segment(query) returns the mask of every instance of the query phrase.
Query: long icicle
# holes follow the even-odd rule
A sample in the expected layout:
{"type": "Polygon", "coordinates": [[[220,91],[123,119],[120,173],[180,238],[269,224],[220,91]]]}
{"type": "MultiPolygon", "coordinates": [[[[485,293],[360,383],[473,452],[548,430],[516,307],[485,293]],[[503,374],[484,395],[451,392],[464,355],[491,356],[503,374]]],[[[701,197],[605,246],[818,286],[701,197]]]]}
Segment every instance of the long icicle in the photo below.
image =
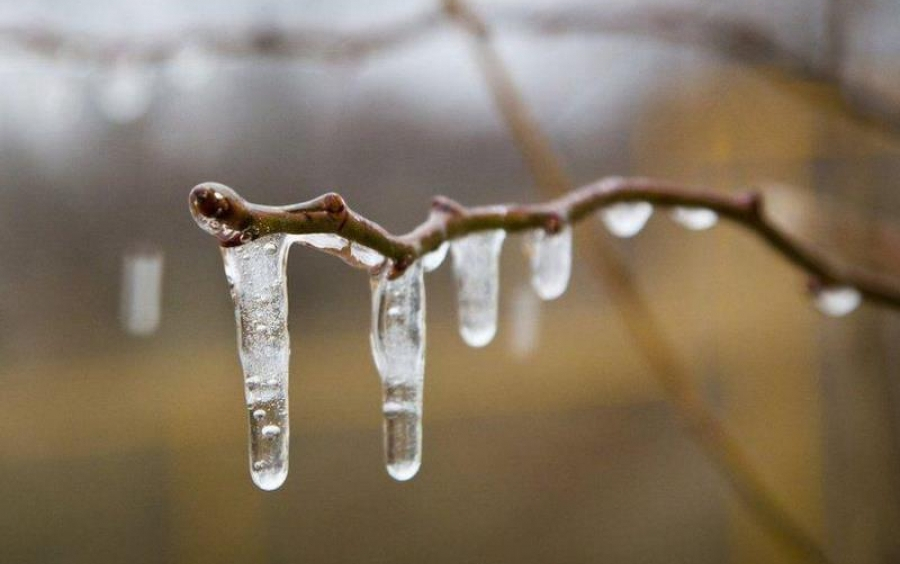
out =
{"type": "Polygon", "coordinates": [[[263,490],[275,490],[284,483],[288,473],[289,435],[288,378],[290,344],[287,323],[286,261],[291,239],[283,234],[273,234],[240,246],[222,249],[226,272],[235,306],[240,358],[245,376],[245,396],[248,413],[250,434],[249,452],[251,477],[255,484],[263,490]]]}
{"type": "Polygon", "coordinates": [[[395,479],[401,481],[409,480],[418,472],[421,462],[423,394],[426,337],[425,316],[425,293],[422,261],[415,261],[401,276],[390,279],[390,268],[385,268],[373,280],[371,341],[373,357],[382,382],[383,400],[385,462],[388,473],[395,479]]]}

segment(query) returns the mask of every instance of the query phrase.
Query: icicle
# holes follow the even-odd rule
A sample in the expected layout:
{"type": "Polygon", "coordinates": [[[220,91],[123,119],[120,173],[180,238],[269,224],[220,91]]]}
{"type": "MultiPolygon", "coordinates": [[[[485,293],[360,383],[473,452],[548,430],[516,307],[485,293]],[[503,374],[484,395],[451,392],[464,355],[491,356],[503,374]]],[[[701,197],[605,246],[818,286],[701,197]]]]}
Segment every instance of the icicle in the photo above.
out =
{"type": "Polygon", "coordinates": [[[120,312],[122,324],[128,333],[138,336],[146,336],[155,332],[159,325],[161,304],[161,291],[163,267],[163,254],[161,250],[145,249],[126,254],[124,258],[121,294],[120,312]]]}
{"type": "Polygon", "coordinates": [[[833,317],[842,317],[854,311],[861,303],[862,297],[859,291],[855,288],[848,286],[832,286],[820,289],[816,294],[815,299],[815,306],[824,314],[833,317]]]}
{"type": "Polygon", "coordinates": [[[292,240],[283,234],[273,234],[240,246],[222,249],[226,273],[235,305],[240,357],[245,377],[245,395],[250,427],[250,471],[254,483],[263,490],[274,490],[283,484],[288,472],[289,424],[288,411],[288,372],[290,345],[287,324],[286,262],[288,249],[292,240]]]}
{"type": "Polygon", "coordinates": [[[623,238],[629,238],[634,236],[642,230],[653,213],[653,206],[648,202],[622,202],[611,205],[602,209],[600,213],[601,219],[606,227],[613,235],[623,238]]]}
{"type": "Polygon", "coordinates": [[[674,207],[670,214],[672,219],[684,227],[691,230],[705,230],[714,226],[718,220],[718,214],[714,211],[706,208],[688,207],[674,207]]]}
{"type": "Polygon", "coordinates": [[[385,268],[373,282],[371,343],[374,360],[382,381],[385,461],[388,473],[396,480],[403,481],[411,479],[417,472],[421,463],[422,421],[422,403],[425,357],[425,293],[422,264],[416,260],[399,278],[389,280],[390,268],[385,268]]]}
{"type": "Polygon", "coordinates": [[[458,312],[460,333],[464,341],[472,347],[481,347],[487,345],[496,334],[499,285],[499,257],[506,234],[502,229],[472,234],[452,242],[450,248],[453,258],[453,270],[457,285],[458,312]]]}
{"type": "Polygon", "coordinates": [[[105,116],[113,122],[122,124],[129,123],[141,117],[148,109],[152,100],[153,74],[151,70],[143,67],[138,63],[123,60],[117,62],[107,77],[104,77],[97,96],[98,103],[105,116]]]}
{"type": "Polygon", "coordinates": [[[437,269],[444,261],[447,255],[449,248],[449,243],[445,241],[435,250],[423,256],[422,261],[425,272],[431,272],[437,269]]]}
{"type": "Polygon", "coordinates": [[[531,284],[537,294],[544,300],[556,299],[564,293],[568,285],[571,273],[572,253],[572,231],[570,226],[565,225],[557,234],[549,234],[543,229],[536,229],[527,234],[524,242],[525,252],[529,256],[531,269],[531,284]]]}
{"type": "Polygon", "coordinates": [[[540,330],[541,306],[539,299],[527,284],[521,284],[515,288],[512,298],[512,306],[509,339],[509,346],[513,357],[522,360],[528,358],[536,347],[540,330]]]}
{"type": "Polygon", "coordinates": [[[356,261],[365,266],[370,267],[378,266],[384,261],[384,257],[378,252],[368,247],[351,241],[350,250],[350,254],[356,261]]]}

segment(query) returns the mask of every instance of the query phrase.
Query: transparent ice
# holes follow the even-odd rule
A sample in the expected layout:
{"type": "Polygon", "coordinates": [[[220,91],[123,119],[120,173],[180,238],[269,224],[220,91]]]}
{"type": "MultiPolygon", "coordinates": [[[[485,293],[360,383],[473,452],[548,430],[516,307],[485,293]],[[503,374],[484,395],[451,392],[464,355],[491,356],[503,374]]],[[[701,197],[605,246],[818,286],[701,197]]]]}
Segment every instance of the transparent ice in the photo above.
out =
{"type": "Polygon", "coordinates": [[[564,293],[570,280],[572,261],[572,231],[570,226],[566,225],[558,233],[550,234],[543,229],[536,229],[525,235],[524,245],[526,253],[529,257],[531,270],[531,284],[537,294],[544,300],[556,299],[564,293]]]}
{"type": "Polygon", "coordinates": [[[425,272],[431,272],[437,269],[444,261],[448,253],[450,243],[445,241],[435,250],[424,255],[421,260],[422,261],[425,272]]]}
{"type": "Polygon", "coordinates": [[[648,202],[620,202],[601,209],[600,216],[605,226],[613,235],[623,238],[629,238],[634,236],[642,230],[653,213],[653,206],[648,202]]]}
{"type": "Polygon", "coordinates": [[[833,317],[839,317],[847,315],[856,309],[860,304],[862,300],[862,296],[858,290],[849,286],[833,286],[831,287],[826,287],[818,291],[815,297],[815,306],[824,314],[833,317]]]}
{"type": "Polygon", "coordinates": [[[313,234],[294,235],[292,239],[297,242],[304,245],[319,249],[328,250],[342,250],[348,246],[348,240],[341,236],[335,234],[325,233],[315,233],[313,234]]]}
{"type": "Polygon", "coordinates": [[[691,230],[704,230],[712,227],[718,222],[718,214],[714,211],[706,208],[686,207],[674,207],[670,213],[672,219],[684,227],[691,230]]]}
{"type": "Polygon", "coordinates": [[[351,256],[359,263],[368,267],[372,267],[380,265],[384,261],[384,257],[378,252],[368,247],[351,241],[350,248],[351,256]]]}
{"type": "Polygon", "coordinates": [[[274,490],[282,485],[288,473],[289,422],[288,411],[288,372],[290,345],[287,323],[286,261],[291,239],[283,234],[273,234],[236,247],[222,249],[226,272],[235,306],[240,358],[245,376],[245,395],[250,431],[250,472],[254,483],[263,490],[274,490]]]}
{"type": "Polygon", "coordinates": [[[458,313],[460,334],[466,343],[474,347],[483,347],[491,341],[496,334],[499,290],[499,257],[506,234],[504,230],[494,230],[471,234],[463,238],[452,241],[450,248],[453,259],[453,271],[457,286],[458,313]]]}
{"type": "Polygon", "coordinates": [[[386,268],[373,280],[371,345],[374,360],[382,382],[385,462],[388,473],[395,479],[401,481],[409,480],[417,473],[421,463],[422,423],[422,406],[426,339],[425,330],[425,294],[422,263],[416,260],[401,276],[393,280],[389,279],[391,268],[386,268]]]}

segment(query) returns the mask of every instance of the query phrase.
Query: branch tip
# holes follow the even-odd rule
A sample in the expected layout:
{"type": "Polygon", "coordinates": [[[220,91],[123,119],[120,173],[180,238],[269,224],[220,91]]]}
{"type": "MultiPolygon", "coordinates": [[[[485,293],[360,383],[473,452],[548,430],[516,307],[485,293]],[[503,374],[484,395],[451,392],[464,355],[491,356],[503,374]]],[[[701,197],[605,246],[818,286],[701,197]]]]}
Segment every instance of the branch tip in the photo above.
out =
{"type": "Polygon", "coordinates": [[[456,216],[460,216],[465,215],[466,211],[464,206],[448,197],[438,195],[433,198],[432,203],[432,209],[437,212],[446,213],[456,216]]]}

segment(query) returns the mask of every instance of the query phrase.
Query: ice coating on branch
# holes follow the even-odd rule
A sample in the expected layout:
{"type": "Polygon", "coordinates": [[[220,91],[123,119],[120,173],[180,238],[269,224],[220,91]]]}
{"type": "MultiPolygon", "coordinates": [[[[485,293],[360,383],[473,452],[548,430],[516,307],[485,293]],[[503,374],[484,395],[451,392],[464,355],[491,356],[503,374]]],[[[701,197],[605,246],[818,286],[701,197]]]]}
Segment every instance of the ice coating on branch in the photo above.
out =
{"type": "Polygon", "coordinates": [[[706,208],[686,207],[674,207],[670,214],[672,219],[684,227],[691,230],[704,230],[712,227],[718,222],[718,214],[714,211],[706,208]]]}
{"type": "Polygon", "coordinates": [[[425,358],[425,293],[422,264],[418,260],[409,266],[403,274],[392,281],[389,277],[391,269],[386,267],[373,281],[371,345],[374,360],[382,382],[385,462],[388,473],[395,479],[401,481],[409,480],[417,473],[421,463],[422,423],[422,404],[425,358]]]}
{"type": "Polygon", "coordinates": [[[499,257],[506,234],[502,229],[475,233],[451,242],[450,249],[453,259],[453,271],[457,286],[458,313],[460,334],[466,343],[474,347],[482,347],[488,344],[494,337],[497,327],[499,284],[499,257]]]}
{"type": "Polygon", "coordinates": [[[350,252],[352,257],[361,264],[370,267],[379,266],[384,260],[383,255],[373,249],[355,242],[351,242],[350,247],[350,252]]]}
{"type": "Polygon", "coordinates": [[[263,490],[274,490],[283,484],[288,472],[289,424],[288,409],[288,374],[290,346],[287,324],[286,262],[288,249],[292,240],[284,234],[272,234],[236,247],[222,248],[226,272],[235,306],[240,358],[245,376],[245,395],[250,427],[250,472],[254,483],[263,490]]]}
{"type": "Polygon", "coordinates": [[[444,261],[448,253],[450,243],[445,241],[435,250],[424,255],[421,259],[425,272],[431,272],[437,269],[444,261]]]}
{"type": "Polygon", "coordinates": [[[560,231],[554,234],[547,233],[544,229],[533,230],[526,235],[524,242],[525,251],[530,260],[531,274],[531,284],[537,294],[544,300],[551,300],[560,297],[565,291],[570,280],[572,263],[572,231],[570,226],[564,225],[560,231]]]}
{"type": "Polygon", "coordinates": [[[600,213],[601,219],[605,226],[613,235],[623,238],[629,238],[634,236],[642,230],[653,213],[653,206],[648,202],[620,202],[603,208],[600,213]]]}
{"type": "Polygon", "coordinates": [[[341,236],[329,233],[316,233],[312,234],[294,235],[294,241],[314,248],[328,250],[342,250],[348,246],[348,240],[341,236]]]}
{"type": "Polygon", "coordinates": [[[833,317],[839,317],[847,315],[856,309],[862,301],[862,297],[859,291],[855,288],[848,286],[833,286],[821,288],[816,294],[815,299],[815,306],[824,314],[833,317]]]}

